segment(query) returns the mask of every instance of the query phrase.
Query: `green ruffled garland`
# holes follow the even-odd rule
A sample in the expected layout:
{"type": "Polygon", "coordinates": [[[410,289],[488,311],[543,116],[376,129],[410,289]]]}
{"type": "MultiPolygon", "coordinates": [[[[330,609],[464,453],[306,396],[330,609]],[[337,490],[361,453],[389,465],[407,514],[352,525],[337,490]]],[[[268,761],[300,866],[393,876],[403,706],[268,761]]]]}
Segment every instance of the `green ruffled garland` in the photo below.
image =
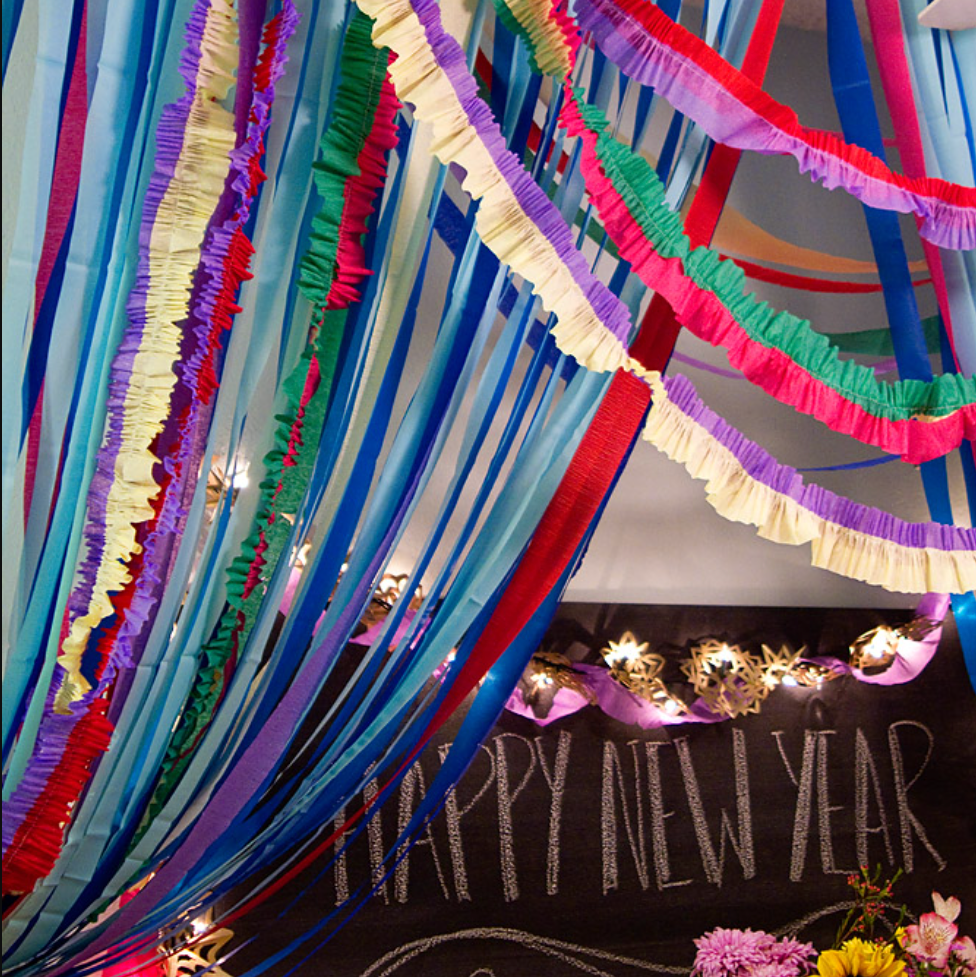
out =
{"type": "Polygon", "coordinates": [[[227,605],[213,638],[202,648],[196,678],[161,765],[161,772],[133,846],[165,805],[209,725],[224,692],[226,671],[240,648],[244,646],[260,612],[272,574],[289,539],[293,520],[304,498],[322,434],[347,316],[346,310],[325,311],[326,301],[337,273],[339,231],[345,211],[349,182],[360,179],[359,156],[372,130],[388,65],[389,51],[371,46],[371,20],[356,10],[346,31],[340,65],[341,78],[330,121],[320,141],[321,160],[313,163],[314,179],[322,204],[313,222],[308,249],[302,260],[299,287],[318,313],[306,348],[282,388],[284,411],[276,416],[275,445],[264,458],[265,476],[259,486],[260,496],[252,527],[227,571],[227,605]],[[318,365],[319,383],[303,407],[301,402],[312,367],[318,365]]]}
{"type": "MultiPolygon", "coordinates": [[[[497,16],[506,27],[523,41],[529,53],[529,65],[533,72],[563,80],[540,66],[540,61],[549,65],[558,59],[558,53],[544,44],[546,39],[531,29],[531,25],[520,21],[505,0],[493,0],[493,5],[497,16]]],[[[893,356],[890,332],[887,328],[851,333],[815,333],[806,321],[790,316],[795,322],[809,329],[812,336],[821,337],[842,352],[881,356],[893,356]]],[[[612,258],[619,258],[617,246],[597,223],[590,222],[586,231],[587,238],[605,249],[612,258]]],[[[933,354],[939,351],[939,320],[937,315],[923,320],[926,348],[933,354]]],[[[594,122],[594,128],[607,129],[607,122],[593,106],[587,106],[583,116],[594,122]]],[[[645,162],[644,173],[634,172],[633,177],[637,182],[647,179],[647,173],[657,182],[657,173],[645,162]]],[[[601,141],[612,141],[618,148],[608,152],[622,159],[628,151],[615,141],[601,135],[601,141]]],[[[744,288],[744,273],[734,282],[727,282],[726,287],[742,292],[744,288]]],[[[625,199],[631,199],[620,185],[614,180],[615,186],[625,199]]],[[[582,227],[584,213],[580,211],[574,223],[582,227]]],[[[810,339],[797,340],[798,345],[805,346],[810,339]]],[[[663,199],[663,190],[657,187],[659,199],[663,199]]],[[[556,187],[552,187],[549,194],[554,196],[556,187]]],[[[639,222],[638,212],[630,209],[639,222]]],[[[667,222],[674,226],[678,219],[667,222]]],[[[678,229],[684,233],[679,222],[678,229]]],[[[636,164],[631,168],[636,171],[636,164]]]]}
{"type": "Polygon", "coordinates": [[[826,337],[815,332],[808,321],[784,311],[776,311],[746,290],[744,272],[732,261],[722,261],[717,253],[705,247],[692,248],[684,232],[680,216],[667,207],[661,182],[647,162],[608,134],[609,123],[597,107],[585,104],[580,91],[575,90],[575,104],[587,128],[597,136],[597,155],[606,173],[651,246],[664,258],[680,258],[686,274],[698,287],[715,295],[754,343],[785,353],[802,369],[872,415],[892,420],[905,420],[919,414],[939,418],[976,402],[976,379],[954,374],[943,374],[932,381],[904,380],[891,384],[880,384],[871,369],[851,361],[839,361],[837,348],[826,337]]]}

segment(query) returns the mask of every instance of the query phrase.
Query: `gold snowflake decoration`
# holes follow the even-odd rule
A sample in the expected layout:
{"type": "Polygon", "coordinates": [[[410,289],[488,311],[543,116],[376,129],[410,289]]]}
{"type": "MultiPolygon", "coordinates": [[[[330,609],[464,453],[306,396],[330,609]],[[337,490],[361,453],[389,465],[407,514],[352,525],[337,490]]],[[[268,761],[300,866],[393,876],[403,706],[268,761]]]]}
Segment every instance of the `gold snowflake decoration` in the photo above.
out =
{"type": "Polygon", "coordinates": [[[659,687],[663,687],[659,676],[665,665],[664,658],[660,655],[649,651],[649,642],[638,642],[635,636],[629,631],[624,633],[618,641],[608,641],[608,647],[601,650],[613,678],[631,691],[651,701],[654,694],[659,694],[659,687]]]}
{"type": "Polygon", "coordinates": [[[585,684],[570,660],[560,653],[540,651],[536,653],[531,660],[523,676],[524,685],[523,698],[531,707],[546,690],[557,691],[561,688],[566,688],[584,697],[592,704],[596,704],[596,697],[592,690],[585,684]]]}
{"type": "Polygon", "coordinates": [[[774,651],[770,646],[762,643],[763,661],[761,665],[764,685],[770,690],[781,684],[786,677],[791,674],[796,664],[807,649],[805,645],[798,650],[794,650],[787,645],[782,645],[778,651],[774,651]]]}
{"type": "Polygon", "coordinates": [[[695,691],[712,711],[732,717],[759,712],[762,701],[770,691],[764,680],[762,664],[756,656],[734,645],[709,637],[690,649],[691,658],[680,665],[695,691]]]}

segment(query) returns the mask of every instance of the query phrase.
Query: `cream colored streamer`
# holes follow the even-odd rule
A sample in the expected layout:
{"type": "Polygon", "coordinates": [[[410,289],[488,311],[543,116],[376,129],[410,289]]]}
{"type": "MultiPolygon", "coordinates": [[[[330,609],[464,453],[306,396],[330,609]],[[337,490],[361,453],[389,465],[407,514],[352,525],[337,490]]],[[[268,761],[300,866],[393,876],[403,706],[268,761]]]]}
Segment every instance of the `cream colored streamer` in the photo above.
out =
{"type": "Polygon", "coordinates": [[[706,481],[706,500],[726,519],[756,526],[760,536],[775,542],[797,545],[808,542],[812,544],[811,564],[838,574],[880,586],[889,591],[909,593],[963,593],[976,588],[976,553],[969,550],[946,550],[910,547],[838,525],[800,505],[797,501],[752,478],[729,449],[671,402],[658,374],[651,377],[653,403],[642,437],[685,467],[693,477],[706,481]]]}
{"type": "Polygon", "coordinates": [[[217,103],[229,93],[236,61],[236,25],[230,0],[214,0],[209,10],[201,43],[201,54],[184,139],[174,173],[156,214],[149,247],[149,283],[146,300],[146,323],[139,351],[135,355],[125,403],[122,439],[106,507],[104,552],[98,567],[87,611],[73,620],[57,660],[67,673],[54,704],[57,711],[67,711],[67,707],[91,687],[80,671],[80,659],[93,628],[114,611],[108,594],[119,591],[132,579],[126,564],[140,550],[134,526],[154,517],[150,502],[160,490],[151,473],[157,460],[148,448],[166,420],[176,377],[172,368],[178,357],[182,333],[176,324],[188,316],[193,276],[199,262],[204,235],[229,168],[229,153],[235,144],[234,116],[217,103]]]}
{"type": "Polygon", "coordinates": [[[559,319],[552,333],[559,348],[593,371],[610,371],[622,367],[643,376],[646,372],[643,366],[628,355],[624,346],[600,321],[582,290],[554,248],[520,206],[476,130],[469,123],[452,84],[439,65],[427,41],[424,28],[408,0],[357,0],[358,6],[374,20],[373,44],[388,47],[398,55],[389,72],[400,100],[413,104],[415,117],[433,125],[432,151],[444,164],[457,163],[466,173],[462,186],[471,197],[482,202],[475,219],[480,239],[506,264],[533,284],[533,292],[539,295],[545,308],[559,319]]]}

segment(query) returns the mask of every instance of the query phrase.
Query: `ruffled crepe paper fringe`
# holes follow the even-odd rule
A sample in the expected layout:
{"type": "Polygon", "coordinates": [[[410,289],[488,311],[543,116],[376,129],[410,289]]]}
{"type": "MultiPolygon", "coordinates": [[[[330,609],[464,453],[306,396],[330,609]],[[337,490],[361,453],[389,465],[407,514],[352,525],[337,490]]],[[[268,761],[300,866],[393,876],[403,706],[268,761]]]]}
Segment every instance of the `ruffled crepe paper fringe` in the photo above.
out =
{"type": "Polygon", "coordinates": [[[130,323],[112,366],[105,448],[99,454],[98,477],[92,484],[85,538],[88,549],[80,589],[91,594],[87,600],[72,600],[74,618],[57,660],[66,673],[54,707],[60,712],[92,687],[81,671],[81,659],[92,629],[113,612],[109,594],[122,589],[131,578],[127,564],[138,548],[135,526],[154,516],[149,502],[160,490],[152,472],[158,461],[149,448],[168,416],[170,399],[176,380],[173,367],[179,356],[182,333],[179,324],[188,317],[188,300],[205,233],[228,171],[228,156],[234,145],[233,116],[218,104],[231,86],[235,47],[235,26],[228,0],[214,0],[212,5],[199,4],[186,31],[199,42],[199,67],[190,87],[192,100],[182,134],[175,129],[173,116],[162,118],[159,129],[160,158],[147,195],[147,211],[159,200],[151,229],[142,228],[145,260],[140,262],[137,284],[128,304],[130,323]],[[181,144],[174,163],[173,149],[181,144]]]}
{"type": "Polygon", "coordinates": [[[743,271],[705,247],[691,248],[678,216],[667,208],[660,182],[648,163],[606,134],[606,120],[595,106],[582,105],[569,89],[561,120],[571,134],[579,136],[583,145],[581,165],[588,191],[611,238],[642,280],[669,300],[680,322],[698,337],[727,350],[730,363],[773,397],[826,423],[830,428],[899,455],[912,464],[941,456],[976,434],[976,379],[948,373],[928,383],[916,380],[880,383],[872,370],[851,361],[842,362],[828,338],[813,331],[807,322],[785,312],[777,312],[745,291],[743,271]]]}
{"type": "Polygon", "coordinates": [[[55,715],[55,721],[32,758],[32,763],[20,785],[38,798],[8,841],[6,814],[4,818],[5,850],[2,863],[3,895],[30,892],[38,880],[47,876],[53,868],[61,851],[65,824],[70,818],[70,811],[86,785],[93,765],[108,747],[114,727],[106,717],[108,701],[102,697],[91,703],[79,720],[73,715],[55,715]]]}
{"type": "Polygon", "coordinates": [[[700,402],[690,381],[680,375],[663,381],[652,376],[653,402],[643,436],[672,459],[681,462],[693,477],[705,480],[708,501],[724,518],[757,526],[762,537],[791,545],[812,542],[812,564],[840,575],[878,585],[890,591],[910,593],[964,593],[976,588],[976,530],[935,523],[909,523],[889,514],[842,498],[816,485],[805,484],[796,470],[779,463],[700,402]]]}
{"type": "MultiPolygon", "coordinates": [[[[304,496],[322,431],[330,387],[320,384],[316,329],[297,367],[283,387],[288,405],[279,420],[275,447],[264,460],[266,472],[254,526],[228,570],[228,605],[213,640],[205,646],[194,685],[164,758],[162,772],[143,819],[143,829],[162,808],[185,769],[218,708],[240,652],[259,614],[269,581],[288,540],[293,518],[304,496]]],[[[316,185],[324,204],[314,219],[309,249],[301,264],[303,278],[298,285],[317,310],[346,306],[358,298],[357,286],[368,273],[362,241],[375,208],[376,195],[386,181],[388,154],[397,141],[394,119],[400,106],[386,77],[389,52],[372,48],[369,19],[357,12],[347,28],[340,69],[341,77],[333,113],[321,143],[323,162],[314,164],[316,185]]]]}
{"type": "Polygon", "coordinates": [[[256,527],[242,542],[242,551],[227,569],[227,608],[221,618],[214,638],[203,647],[197,674],[163,760],[161,772],[132,845],[136,843],[165,804],[199,744],[221,702],[243,646],[261,607],[267,584],[290,536],[291,524],[285,516],[294,516],[312,470],[327,407],[327,390],[319,384],[318,361],[309,347],[283,388],[291,409],[279,416],[274,449],[264,458],[267,473],[260,486],[261,497],[255,519],[256,527]]]}
{"type": "Polygon", "coordinates": [[[523,40],[529,53],[529,65],[532,71],[562,80],[569,77],[575,65],[575,54],[578,47],[575,25],[562,9],[557,0],[492,0],[497,15],[507,28],[523,40]]]}
{"type": "MultiPolygon", "coordinates": [[[[66,729],[85,720],[85,708],[101,703],[118,670],[135,662],[134,645],[152,622],[159,602],[153,596],[166,579],[167,557],[178,534],[183,513],[180,501],[189,479],[180,475],[197,470],[187,456],[199,403],[208,403],[217,385],[212,359],[220,334],[231,325],[233,314],[240,310],[232,301],[241,282],[248,276],[248,261],[254,250],[241,229],[248,218],[251,203],[263,178],[258,162],[263,150],[263,135],[269,123],[274,83],[284,71],[286,42],[294,31],[298,16],[290,2],[265,30],[265,49],[257,66],[255,92],[243,145],[231,153],[231,183],[238,196],[234,217],[211,231],[200,265],[213,271],[204,289],[191,321],[199,343],[178,381],[185,386],[195,377],[191,406],[180,415],[180,435],[170,457],[164,459],[159,494],[149,500],[153,518],[136,527],[136,548],[128,564],[129,578],[122,590],[109,595],[115,622],[98,636],[95,690],[82,695],[67,715],[47,712],[39,734],[42,755],[56,756],[55,742],[67,743],[66,729]],[[200,323],[200,310],[212,310],[211,322],[200,323]],[[53,730],[63,726],[60,738],[53,730]]],[[[68,810],[48,804],[42,760],[32,756],[27,774],[4,811],[4,824],[19,833],[25,824],[33,825],[35,836],[48,838],[45,858],[57,858],[68,810]],[[46,808],[53,817],[56,828],[36,831],[46,808]]],[[[76,784],[77,792],[65,800],[76,801],[97,757],[109,746],[110,724],[98,750],[89,736],[89,752],[61,759],[70,769],[56,772],[63,784],[76,784]]],[[[195,80],[201,51],[190,42],[181,62],[188,85],[195,80]]],[[[175,172],[175,161],[157,167],[157,172],[175,172]]],[[[4,834],[4,850],[8,852],[9,832],[4,834]]]]}
{"type": "Polygon", "coordinates": [[[878,158],[859,146],[849,144],[832,132],[805,128],[791,108],[777,102],[697,37],[670,19],[656,5],[640,0],[579,0],[575,8],[582,28],[591,31],[602,52],[627,75],[654,88],[677,109],[695,121],[713,139],[734,148],[796,157],[800,168],[830,189],[841,187],[868,206],[917,215],[921,219],[920,234],[940,247],[958,250],[976,249],[976,189],[933,178],[911,178],[893,172],[878,158]]]}
{"type": "Polygon", "coordinates": [[[373,44],[388,46],[397,56],[389,68],[399,99],[413,105],[415,117],[432,125],[434,136],[432,152],[445,165],[455,164],[462,172],[462,187],[479,205],[475,218],[480,239],[502,262],[533,283],[533,291],[558,321],[552,332],[558,346],[588,368],[602,372],[624,367],[643,374],[643,366],[628,356],[624,345],[631,329],[627,309],[590,270],[587,261],[574,246],[571,233],[562,216],[505,145],[504,138],[488,107],[482,102],[459,44],[443,30],[437,5],[430,0],[357,0],[359,8],[375,19],[373,44]]]}
{"type": "Polygon", "coordinates": [[[341,77],[330,120],[320,142],[321,159],[313,164],[315,186],[323,204],[313,220],[308,250],[302,261],[298,287],[317,310],[345,308],[359,299],[358,286],[369,274],[363,244],[369,218],[374,211],[376,194],[385,183],[388,153],[397,143],[395,119],[400,106],[386,72],[391,52],[371,46],[369,19],[357,11],[347,27],[342,56],[341,77]]]}
{"type": "Polygon", "coordinates": [[[186,513],[185,504],[192,492],[195,474],[199,471],[211,401],[219,383],[216,367],[222,334],[231,329],[235,314],[241,310],[235,301],[241,284],[252,277],[249,268],[254,248],[244,232],[258,190],[265,177],[260,165],[264,150],[264,136],[270,123],[275,84],[287,65],[286,46],[297,25],[298,16],[291,1],[265,26],[262,51],[255,68],[253,95],[242,145],[232,152],[230,185],[235,195],[231,217],[209,231],[200,262],[201,285],[188,327],[195,343],[181,370],[172,405],[182,396],[189,402],[177,419],[177,434],[163,463],[165,473],[160,514],[144,544],[143,573],[137,577],[138,595],[133,612],[128,613],[122,635],[131,653],[140,651],[159,602],[153,597],[165,582],[186,513]]]}

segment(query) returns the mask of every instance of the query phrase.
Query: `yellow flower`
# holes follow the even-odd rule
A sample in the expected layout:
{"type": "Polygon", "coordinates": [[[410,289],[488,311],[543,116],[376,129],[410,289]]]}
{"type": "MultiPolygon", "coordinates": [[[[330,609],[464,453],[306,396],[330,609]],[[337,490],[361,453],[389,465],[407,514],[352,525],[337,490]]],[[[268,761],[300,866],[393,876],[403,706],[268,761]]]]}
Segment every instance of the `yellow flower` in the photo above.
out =
{"type": "Polygon", "coordinates": [[[845,942],[839,950],[824,951],[817,960],[817,969],[820,977],[901,977],[905,969],[905,962],[896,959],[890,946],[881,946],[859,939],[852,939],[845,942]]]}

